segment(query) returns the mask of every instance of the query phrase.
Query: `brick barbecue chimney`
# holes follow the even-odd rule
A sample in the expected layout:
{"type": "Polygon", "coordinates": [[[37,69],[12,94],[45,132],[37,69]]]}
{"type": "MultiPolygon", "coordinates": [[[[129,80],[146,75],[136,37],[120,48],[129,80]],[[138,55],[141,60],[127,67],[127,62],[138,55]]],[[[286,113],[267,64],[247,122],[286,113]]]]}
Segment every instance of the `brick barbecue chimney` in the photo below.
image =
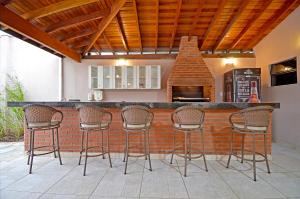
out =
{"type": "Polygon", "coordinates": [[[192,36],[189,41],[187,36],[183,36],[181,39],[179,49],[179,53],[177,56],[176,61],[169,76],[167,83],[167,98],[169,102],[173,101],[174,88],[179,87],[184,90],[193,87],[197,88],[197,87],[201,88],[202,92],[202,96],[201,97],[205,98],[209,98],[211,102],[215,102],[215,82],[214,78],[209,69],[206,65],[204,61],[198,48],[198,40],[196,36],[192,36]]]}

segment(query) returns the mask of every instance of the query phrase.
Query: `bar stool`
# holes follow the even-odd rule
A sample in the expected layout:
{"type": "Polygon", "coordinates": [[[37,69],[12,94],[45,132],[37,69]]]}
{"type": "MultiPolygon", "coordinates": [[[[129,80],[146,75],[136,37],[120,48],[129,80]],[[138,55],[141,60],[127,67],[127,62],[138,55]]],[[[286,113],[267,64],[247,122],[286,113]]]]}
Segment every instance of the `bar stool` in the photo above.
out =
{"type": "Polygon", "coordinates": [[[256,162],[266,161],[267,170],[270,174],[270,170],[267,155],[267,147],[266,136],[268,128],[269,128],[270,114],[273,110],[273,107],[269,106],[259,106],[257,107],[253,107],[244,109],[238,112],[231,114],[229,118],[230,123],[233,130],[231,134],[230,148],[230,152],[227,164],[227,168],[229,167],[231,156],[232,155],[236,156],[237,158],[241,158],[241,164],[244,160],[248,161],[252,161],[253,165],[253,171],[254,181],[256,181],[256,162]],[[244,141],[246,135],[252,135],[252,153],[253,159],[244,159],[244,151],[246,151],[244,148],[244,141]],[[233,140],[234,134],[242,134],[241,153],[241,157],[236,154],[233,154],[233,140]],[[264,139],[264,154],[256,152],[256,135],[263,135],[264,139]],[[256,160],[256,153],[264,158],[261,160],[256,160]]]}
{"type": "Polygon", "coordinates": [[[27,105],[23,107],[25,115],[25,120],[27,128],[30,132],[29,137],[30,142],[29,145],[27,165],[31,164],[30,165],[29,174],[32,174],[33,157],[47,154],[54,153],[54,157],[56,158],[56,150],[59,158],[60,166],[62,163],[60,153],[59,142],[58,129],[63,119],[63,113],[60,111],[53,108],[49,106],[43,105],[36,105],[30,104],[32,105],[27,105]],[[34,147],[35,135],[36,131],[45,131],[50,129],[52,132],[52,145],[34,147]],[[45,148],[47,147],[52,147],[53,150],[48,152],[36,154],[34,152],[35,149],[45,148]],[[57,114],[60,119],[55,120],[57,114]],[[55,134],[56,136],[56,144],[55,141],[55,134]]]}
{"type": "Polygon", "coordinates": [[[126,136],[125,148],[124,153],[124,157],[123,161],[126,162],[125,165],[125,169],[124,174],[127,174],[128,157],[141,157],[145,156],[146,161],[148,157],[149,165],[149,170],[152,171],[151,160],[150,161],[149,132],[153,119],[154,116],[150,109],[144,106],[136,105],[130,105],[132,106],[127,106],[122,109],[121,113],[123,124],[123,128],[125,132],[126,136]],[[143,132],[144,136],[144,155],[129,155],[129,138],[130,132],[139,132],[139,131],[143,132]]]}
{"type": "Polygon", "coordinates": [[[188,158],[191,162],[191,159],[196,159],[202,157],[203,157],[204,162],[205,166],[205,170],[208,171],[205,156],[204,148],[203,125],[204,121],[205,113],[200,107],[188,105],[189,106],[183,106],[179,108],[178,108],[172,113],[171,118],[173,125],[173,126],[175,130],[173,136],[173,148],[170,163],[172,165],[174,153],[179,149],[176,145],[176,132],[179,132],[184,133],[185,137],[184,142],[185,140],[184,147],[184,157],[180,154],[175,154],[177,155],[184,158],[185,162],[184,173],[185,178],[187,175],[187,160],[188,158]],[[192,156],[191,138],[191,134],[192,132],[196,132],[201,134],[202,147],[201,154],[197,156],[192,156]]]}
{"type": "Polygon", "coordinates": [[[112,114],[104,109],[97,106],[91,105],[83,105],[85,106],[80,106],[76,109],[79,111],[80,121],[80,129],[82,133],[81,140],[81,148],[79,162],[79,166],[81,163],[81,159],[83,155],[83,151],[85,154],[85,159],[83,175],[84,177],[86,174],[87,161],[88,157],[93,157],[102,156],[104,160],[105,158],[105,154],[108,154],[108,156],[110,167],[112,167],[109,145],[109,130],[112,119],[112,114]],[[97,148],[100,146],[93,146],[89,147],[88,142],[89,134],[93,132],[101,132],[101,153],[93,155],[88,155],[88,150],[93,148],[97,148]],[[104,145],[104,131],[107,131],[107,133],[106,148],[104,145]],[[85,140],[85,144],[84,146],[84,142],[85,140]]]}

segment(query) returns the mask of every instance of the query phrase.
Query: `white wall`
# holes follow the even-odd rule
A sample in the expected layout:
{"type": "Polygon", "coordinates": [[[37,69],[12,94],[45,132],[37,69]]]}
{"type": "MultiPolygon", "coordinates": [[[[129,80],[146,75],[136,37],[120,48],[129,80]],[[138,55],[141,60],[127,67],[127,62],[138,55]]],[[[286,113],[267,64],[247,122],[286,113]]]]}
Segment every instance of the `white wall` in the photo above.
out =
{"type": "Polygon", "coordinates": [[[300,147],[300,130],[299,126],[300,118],[300,69],[299,65],[300,59],[300,7],[299,7],[292,13],[278,26],[255,47],[257,66],[262,67],[263,75],[263,85],[262,94],[266,101],[280,102],[281,106],[280,110],[276,110],[273,120],[273,129],[274,141],[283,144],[288,144],[292,146],[300,147]],[[297,56],[298,83],[297,84],[281,86],[271,87],[270,86],[269,66],[268,65],[297,56]]]}
{"type": "Polygon", "coordinates": [[[5,75],[7,73],[18,77],[24,88],[25,92],[25,96],[26,100],[31,101],[48,101],[59,100],[59,78],[60,62],[60,58],[43,50],[14,37],[8,35],[0,31],[0,56],[1,60],[0,65],[1,80],[5,75]]]}
{"type": "MultiPolygon", "coordinates": [[[[129,64],[136,65],[147,65],[156,64],[161,65],[162,73],[162,90],[104,90],[104,101],[150,101],[159,102],[166,101],[166,91],[167,79],[172,67],[174,66],[175,60],[173,59],[167,59],[163,60],[129,60],[129,64]]],[[[66,99],[75,98],[86,102],[89,91],[88,86],[88,66],[92,64],[107,65],[114,65],[117,60],[82,60],[82,63],[78,63],[71,60],[67,58],[63,59],[64,76],[63,74],[64,84],[63,88],[64,90],[64,96],[66,99]]],[[[207,58],[203,60],[207,63],[207,64],[215,78],[216,86],[216,102],[222,102],[223,80],[223,73],[231,69],[224,65],[224,59],[220,58],[207,58]]],[[[246,67],[255,67],[256,63],[255,58],[237,58],[235,67],[239,68],[246,67]]]]}

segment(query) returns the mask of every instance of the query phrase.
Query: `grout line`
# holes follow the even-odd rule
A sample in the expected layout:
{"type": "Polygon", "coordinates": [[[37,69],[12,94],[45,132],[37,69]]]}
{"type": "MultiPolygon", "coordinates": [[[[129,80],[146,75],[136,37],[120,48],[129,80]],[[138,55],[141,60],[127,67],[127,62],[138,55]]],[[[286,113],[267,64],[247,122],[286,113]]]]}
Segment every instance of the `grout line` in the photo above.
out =
{"type": "Polygon", "coordinates": [[[187,193],[188,198],[190,199],[191,198],[189,193],[185,182],[183,176],[179,167],[178,161],[176,160],[175,160],[178,170],[179,173],[185,188],[187,193]]]}
{"type": "MultiPolygon", "coordinates": [[[[145,169],[146,161],[145,159],[144,164],[142,175],[140,186],[140,188],[138,198],[141,198],[141,194],[143,182],[145,169]]],[[[153,173],[153,170],[152,171],[153,173]]]]}
{"type": "MultiPolygon", "coordinates": [[[[241,198],[239,196],[230,185],[222,176],[217,170],[218,169],[216,169],[212,166],[210,164],[210,166],[220,178],[229,188],[235,196],[239,199],[241,198]]],[[[241,171],[236,170],[239,172],[241,171]]]]}
{"type": "MultiPolygon", "coordinates": [[[[261,180],[268,184],[273,188],[283,195],[286,199],[287,198],[289,197],[287,196],[276,187],[262,177],[261,178],[261,174],[257,173],[259,174],[257,174],[261,180]]],[[[270,175],[273,173],[268,174],[270,175]]]]}
{"type": "MultiPolygon", "coordinates": [[[[54,183],[43,193],[38,197],[38,199],[42,197],[44,195],[53,187],[58,183],[65,177],[75,169],[77,165],[74,165],[73,167],[60,178],[54,183]]],[[[65,164],[61,165],[62,166],[65,164]]]]}
{"type": "Polygon", "coordinates": [[[88,197],[89,198],[91,198],[94,193],[95,192],[97,188],[100,183],[108,173],[110,171],[108,170],[112,168],[108,167],[105,172],[103,176],[101,177],[100,178],[98,182],[97,182],[95,187],[91,193],[88,197]]]}
{"type": "MultiPolygon", "coordinates": [[[[12,182],[6,186],[1,189],[0,190],[3,190],[7,188],[11,185],[16,183],[20,181],[24,178],[30,175],[31,175],[33,174],[29,174],[27,171],[27,174],[17,179],[13,182],[12,182]]],[[[54,160],[50,160],[50,161],[45,163],[40,166],[41,167],[36,168],[36,170],[38,170],[45,166],[53,161],[56,161],[54,160]]],[[[9,191],[17,191],[15,190],[6,190],[9,191]]],[[[32,192],[35,193],[41,193],[39,192],[32,192]]]]}

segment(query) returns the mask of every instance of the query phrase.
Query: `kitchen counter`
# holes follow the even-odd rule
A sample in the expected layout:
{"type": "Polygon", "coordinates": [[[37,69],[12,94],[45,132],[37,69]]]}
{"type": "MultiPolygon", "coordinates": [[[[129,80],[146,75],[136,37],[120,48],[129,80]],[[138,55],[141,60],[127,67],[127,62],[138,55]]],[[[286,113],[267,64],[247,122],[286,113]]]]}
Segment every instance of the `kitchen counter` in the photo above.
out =
{"type": "Polygon", "coordinates": [[[41,102],[38,101],[34,102],[8,102],[8,106],[11,107],[21,107],[28,104],[44,104],[49,106],[58,107],[75,107],[81,105],[87,104],[91,104],[99,106],[106,108],[121,108],[128,105],[143,105],[147,106],[151,108],[161,108],[172,109],[180,107],[180,106],[193,104],[204,108],[205,109],[242,109],[250,107],[258,106],[267,105],[271,106],[275,108],[280,108],[280,104],[278,103],[237,103],[223,102],[219,103],[207,102],[185,102],[187,103],[181,102],[172,102],[174,103],[166,102],[100,102],[94,101],[82,102],[60,101],[54,102],[48,101],[50,102],[41,102]]]}
{"type": "MultiPolygon", "coordinates": [[[[123,153],[125,140],[125,136],[122,125],[122,121],[120,111],[123,106],[135,104],[150,106],[154,114],[154,118],[150,133],[150,150],[152,154],[166,154],[172,147],[174,130],[171,121],[171,115],[175,108],[189,104],[193,104],[205,108],[204,137],[205,150],[207,154],[214,155],[227,154],[229,150],[230,133],[232,130],[230,126],[229,119],[230,114],[244,108],[265,105],[270,105],[276,109],[280,108],[280,103],[209,103],[205,102],[193,103],[180,103],[152,102],[9,102],[8,107],[21,107],[28,104],[43,104],[55,107],[63,112],[64,118],[59,131],[60,141],[60,147],[61,151],[77,152],[80,151],[80,145],[81,133],[79,127],[79,115],[75,107],[84,104],[92,104],[103,107],[112,113],[113,119],[110,128],[110,147],[112,152],[117,153],[123,153]]],[[[42,131],[35,134],[36,145],[46,145],[50,143],[51,139],[50,134],[42,131]]],[[[201,137],[199,133],[192,133],[192,146],[199,149],[201,145],[201,137]]],[[[91,145],[95,145],[101,143],[100,132],[92,132],[90,136],[91,145]]],[[[272,123],[267,134],[267,149],[269,155],[271,153],[272,141],[272,123]]],[[[263,141],[262,136],[257,136],[256,145],[258,152],[263,152],[263,141]]],[[[135,133],[130,136],[130,141],[134,144],[140,143],[142,139],[140,135],[135,133]]],[[[241,145],[241,136],[235,136],[234,148],[238,149],[241,145]]],[[[246,136],[245,141],[245,147],[251,150],[252,143],[251,138],[246,136]]],[[[29,138],[27,130],[25,129],[24,139],[26,151],[28,148],[29,138]]],[[[177,133],[177,142],[183,144],[184,137],[184,133],[177,133]]],[[[139,148],[133,148],[130,152],[142,153],[143,146],[139,148]]]]}

